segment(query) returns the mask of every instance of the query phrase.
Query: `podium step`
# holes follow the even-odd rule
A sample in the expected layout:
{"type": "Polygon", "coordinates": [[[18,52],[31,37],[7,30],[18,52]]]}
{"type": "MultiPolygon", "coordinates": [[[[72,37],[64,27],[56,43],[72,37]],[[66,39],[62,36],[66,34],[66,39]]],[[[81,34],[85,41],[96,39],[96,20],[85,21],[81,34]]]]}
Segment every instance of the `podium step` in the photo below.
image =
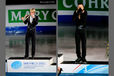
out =
{"type": "Polygon", "coordinates": [[[7,71],[10,72],[16,72],[14,71],[19,72],[25,72],[23,71],[28,72],[34,72],[38,71],[36,72],[41,71],[43,72],[43,69],[45,71],[46,69],[50,69],[48,67],[50,66],[54,69],[53,67],[56,67],[51,65],[55,62],[54,61],[52,57],[35,57],[33,60],[30,56],[28,59],[26,59],[23,57],[10,57],[7,61],[7,71]]]}
{"type": "MultiPolygon", "coordinates": [[[[109,74],[109,66],[106,62],[106,65],[105,63],[101,64],[102,63],[98,64],[100,63],[94,64],[75,64],[71,62],[63,62],[62,64],[58,64],[58,68],[59,67],[64,71],[61,71],[61,74],[105,74],[109,74]]],[[[74,76],[75,75],[73,75],[73,76],[74,76]]]]}
{"type": "MultiPolygon", "coordinates": [[[[64,61],[60,63],[59,62],[58,67],[59,67],[64,71],[61,71],[62,76],[64,74],[70,74],[68,75],[73,74],[73,76],[75,76],[77,74],[84,74],[86,76],[85,74],[90,74],[90,75],[94,74],[98,74],[102,75],[100,74],[107,75],[109,74],[109,63],[106,61],[87,61],[87,64],[76,64],[75,61],[64,61]]],[[[62,56],[60,55],[59,55],[60,57],[62,56]]]]}
{"type": "Polygon", "coordinates": [[[58,54],[58,64],[62,63],[64,59],[64,58],[63,54],[58,54]]]}
{"type": "MultiPolygon", "coordinates": [[[[87,61],[86,65],[87,64],[110,64],[106,61],[87,61]]],[[[64,61],[60,64],[76,64],[75,61],[64,61]]]]}
{"type": "Polygon", "coordinates": [[[51,57],[33,57],[35,58],[30,57],[26,59],[27,58],[21,57],[11,57],[7,60],[15,60],[19,59],[19,60],[23,59],[26,60],[30,59],[37,60],[49,60],[53,58],[51,57]]]}

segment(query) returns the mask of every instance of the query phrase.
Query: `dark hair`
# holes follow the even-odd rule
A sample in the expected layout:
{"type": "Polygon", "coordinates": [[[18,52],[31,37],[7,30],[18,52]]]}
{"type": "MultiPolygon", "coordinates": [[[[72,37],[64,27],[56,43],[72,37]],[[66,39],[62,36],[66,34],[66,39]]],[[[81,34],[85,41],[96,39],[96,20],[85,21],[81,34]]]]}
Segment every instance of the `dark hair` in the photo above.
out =
{"type": "Polygon", "coordinates": [[[84,4],[79,2],[78,5],[82,5],[84,4]]]}

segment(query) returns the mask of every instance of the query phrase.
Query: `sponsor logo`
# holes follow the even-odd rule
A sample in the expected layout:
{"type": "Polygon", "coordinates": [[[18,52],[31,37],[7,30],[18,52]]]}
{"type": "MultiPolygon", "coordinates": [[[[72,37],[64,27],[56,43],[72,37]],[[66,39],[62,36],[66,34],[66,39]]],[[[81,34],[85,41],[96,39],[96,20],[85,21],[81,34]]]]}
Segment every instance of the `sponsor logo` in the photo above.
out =
{"type": "MultiPolygon", "coordinates": [[[[39,19],[38,22],[56,22],[56,9],[36,9],[36,15],[37,15],[39,19]]],[[[29,15],[30,14],[30,10],[28,9],[11,9],[13,10],[8,10],[8,22],[11,23],[21,23],[24,22],[20,19],[26,15],[29,15]]]]}
{"type": "Polygon", "coordinates": [[[21,68],[22,64],[20,61],[14,61],[11,65],[11,66],[13,69],[17,69],[21,68]]]}
{"type": "Polygon", "coordinates": [[[84,5],[86,10],[91,11],[108,11],[109,5],[108,4],[108,0],[69,0],[71,1],[67,0],[58,0],[58,10],[75,10],[76,9],[79,2],[83,3],[83,5],[84,5]]]}

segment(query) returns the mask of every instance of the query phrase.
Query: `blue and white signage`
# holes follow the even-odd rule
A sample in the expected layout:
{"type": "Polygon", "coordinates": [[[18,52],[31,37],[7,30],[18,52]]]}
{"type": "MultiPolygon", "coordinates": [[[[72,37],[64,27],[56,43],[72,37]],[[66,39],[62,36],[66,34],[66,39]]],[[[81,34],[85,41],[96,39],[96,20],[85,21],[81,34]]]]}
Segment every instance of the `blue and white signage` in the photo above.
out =
{"type": "Polygon", "coordinates": [[[53,63],[53,59],[49,59],[51,60],[7,60],[7,72],[54,72],[55,74],[56,70],[56,66],[50,65],[53,63]]]}
{"type": "Polygon", "coordinates": [[[105,65],[101,64],[97,65],[99,64],[95,65],[97,64],[59,64],[58,66],[62,68],[63,69],[62,73],[81,73],[79,74],[85,73],[87,73],[94,74],[92,73],[96,74],[94,73],[99,74],[108,74],[109,72],[109,65],[105,65]]]}

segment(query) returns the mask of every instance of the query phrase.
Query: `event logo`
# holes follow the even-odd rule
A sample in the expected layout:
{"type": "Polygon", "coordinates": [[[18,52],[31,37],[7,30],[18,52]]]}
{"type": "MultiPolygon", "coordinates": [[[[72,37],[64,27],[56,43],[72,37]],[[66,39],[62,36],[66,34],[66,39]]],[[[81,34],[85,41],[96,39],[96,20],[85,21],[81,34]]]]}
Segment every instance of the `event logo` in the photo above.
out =
{"type": "Polygon", "coordinates": [[[86,10],[91,11],[108,11],[109,6],[108,5],[108,0],[58,0],[58,10],[75,10],[77,8],[78,2],[84,3],[82,4],[84,5],[86,10]]]}
{"type": "MultiPolygon", "coordinates": [[[[37,21],[42,22],[56,22],[56,9],[36,9],[36,15],[38,16],[39,20],[37,21]]],[[[25,15],[29,15],[30,13],[29,9],[11,9],[13,10],[8,10],[8,22],[11,23],[18,23],[23,22],[21,19],[21,17],[24,17],[25,15]]]]}
{"type": "Polygon", "coordinates": [[[22,65],[23,64],[19,61],[14,61],[11,65],[12,68],[15,69],[19,69],[22,65]]]}
{"type": "Polygon", "coordinates": [[[74,68],[73,72],[84,73],[108,73],[108,65],[82,65],[80,64],[74,68]]]}

